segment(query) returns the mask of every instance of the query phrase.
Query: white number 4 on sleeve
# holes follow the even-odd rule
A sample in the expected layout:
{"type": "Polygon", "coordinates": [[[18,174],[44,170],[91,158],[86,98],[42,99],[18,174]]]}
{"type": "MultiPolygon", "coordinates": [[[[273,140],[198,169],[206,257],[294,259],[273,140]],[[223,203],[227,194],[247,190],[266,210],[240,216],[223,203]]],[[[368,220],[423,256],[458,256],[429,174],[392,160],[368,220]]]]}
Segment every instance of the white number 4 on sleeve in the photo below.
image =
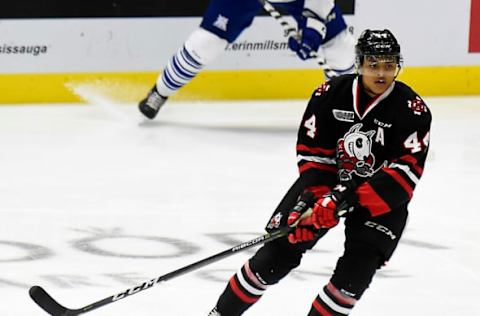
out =
{"type": "Polygon", "coordinates": [[[424,146],[428,148],[429,142],[429,133],[426,134],[422,141],[421,143],[418,139],[418,137],[417,132],[415,132],[409,136],[405,141],[404,144],[405,148],[410,149],[412,154],[421,151],[422,149],[422,143],[423,141],[424,146]]]}
{"type": "Polygon", "coordinates": [[[315,138],[316,130],[316,119],[315,115],[312,115],[311,117],[304,122],[304,127],[307,128],[307,135],[312,138],[315,138]]]}

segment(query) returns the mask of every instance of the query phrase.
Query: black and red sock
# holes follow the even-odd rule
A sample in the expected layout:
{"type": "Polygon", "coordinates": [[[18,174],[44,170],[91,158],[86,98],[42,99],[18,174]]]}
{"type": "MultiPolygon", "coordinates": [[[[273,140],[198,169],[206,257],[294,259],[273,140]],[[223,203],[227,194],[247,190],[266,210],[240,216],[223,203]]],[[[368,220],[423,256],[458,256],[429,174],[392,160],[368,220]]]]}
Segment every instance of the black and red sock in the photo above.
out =
{"type": "Polygon", "coordinates": [[[336,288],[332,283],[328,283],[319,294],[315,299],[312,305],[311,309],[308,316],[345,316],[349,315],[355,304],[357,300],[343,293],[336,288]]]}
{"type": "Polygon", "coordinates": [[[217,308],[221,315],[235,316],[240,315],[259,300],[268,287],[268,285],[263,284],[260,277],[253,272],[250,268],[249,261],[233,276],[231,278],[227,286],[217,302],[217,308]]]}

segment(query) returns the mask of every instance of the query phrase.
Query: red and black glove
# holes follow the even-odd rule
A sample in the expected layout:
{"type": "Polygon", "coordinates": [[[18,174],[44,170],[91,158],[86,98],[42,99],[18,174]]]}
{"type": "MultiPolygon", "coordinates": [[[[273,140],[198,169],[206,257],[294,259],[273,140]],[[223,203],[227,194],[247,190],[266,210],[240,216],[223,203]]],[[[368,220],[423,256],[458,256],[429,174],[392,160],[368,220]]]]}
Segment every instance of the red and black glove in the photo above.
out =
{"type": "MultiPolygon", "coordinates": [[[[320,229],[333,227],[337,225],[340,217],[344,216],[353,210],[358,201],[358,199],[351,185],[339,184],[331,191],[315,202],[313,206],[313,211],[311,215],[298,221],[298,219],[313,205],[305,203],[309,207],[302,208],[302,213],[295,209],[290,212],[287,223],[290,225],[295,225],[295,229],[288,237],[289,242],[294,244],[300,242],[307,242],[315,239],[320,229]]],[[[299,201],[302,201],[303,194],[299,201]]]]}
{"type": "Polygon", "coordinates": [[[358,202],[358,198],[352,188],[346,185],[338,184],[333,190],[326,194],[315,203],[310,221],[316,229],[335,227],[339,221],[339,217],[343,216],[352,211],[358,202]]]}
{"type": "Polygon", "coordinates": [[[303,219],[300,219],[306,212],[314,206],[316,200],[315,195],[311,192],[304,192],[300,197],[296,205],[290,213],[287,220],[287,224],[296,228],[288,235],[288,239],[290,243],[294,244],[298,242],[305,242],[313,240],[316,236],[316,230],[311,221],[308,224],[308,219],[312,218],[309,216],[303,219]]]}

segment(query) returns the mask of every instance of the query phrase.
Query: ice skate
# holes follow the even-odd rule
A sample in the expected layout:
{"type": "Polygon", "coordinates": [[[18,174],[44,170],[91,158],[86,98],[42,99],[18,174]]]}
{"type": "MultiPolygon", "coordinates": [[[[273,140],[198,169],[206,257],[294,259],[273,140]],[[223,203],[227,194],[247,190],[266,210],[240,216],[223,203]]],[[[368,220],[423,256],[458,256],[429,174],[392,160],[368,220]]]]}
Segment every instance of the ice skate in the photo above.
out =
{"type": "Polygon", "coordinates": [[[150,90],[150,91],[145,99],[144,99],[139,103],[138,107],[141,113],[146,117],[150,119],[154,119],[160,109],[166,101],[168,97],[164,97],[159,94],[155,86],[150,90]]]}

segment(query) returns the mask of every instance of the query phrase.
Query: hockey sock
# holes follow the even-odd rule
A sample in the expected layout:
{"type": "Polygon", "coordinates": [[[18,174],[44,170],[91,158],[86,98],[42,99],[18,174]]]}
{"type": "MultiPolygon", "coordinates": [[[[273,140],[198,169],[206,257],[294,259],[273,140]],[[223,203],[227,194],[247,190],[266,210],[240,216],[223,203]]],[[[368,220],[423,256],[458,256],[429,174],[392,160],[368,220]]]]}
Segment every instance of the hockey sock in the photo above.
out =
{"type": "Polygon", "coordinates": [[[240,315],[244,312],[251,306],[259,300],[268,287],[267,285],[263,284],[250,268],[248,260],[247,262],[230,280],[226,288],[219,299],[216,306],[221,315],[235,316],[240,315]]]}
{"type": "Polygon", "coordinates": [[[160,76],[158,77],[156,85],[159,94],[165,97],[169,97],[182,87],[189,82],[210,62],[223,52],[228,42],[214,34],[201,28],[192,33],[184,44],[170,60],[160,76]]]}
{"type": "Polygon", "coordinates": [[[357,300],[342,293],[331,283],[328,283],[319,294],[315,299],[313,303],[310,311],[308,316],[344,316],[349,315],[355,304],[357,300]]]}
{"type": "Polygon", "coordinates": [[[162,74],[157,83],[157,89],[160,95],[167,97],[173,94],[174,92],[182,87],[196,76],[196,74],[202,70],[203,65],[183,46],[172,58],[164,69],[162,74]]]}

